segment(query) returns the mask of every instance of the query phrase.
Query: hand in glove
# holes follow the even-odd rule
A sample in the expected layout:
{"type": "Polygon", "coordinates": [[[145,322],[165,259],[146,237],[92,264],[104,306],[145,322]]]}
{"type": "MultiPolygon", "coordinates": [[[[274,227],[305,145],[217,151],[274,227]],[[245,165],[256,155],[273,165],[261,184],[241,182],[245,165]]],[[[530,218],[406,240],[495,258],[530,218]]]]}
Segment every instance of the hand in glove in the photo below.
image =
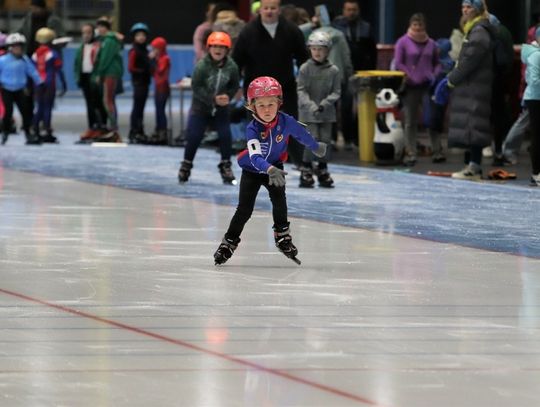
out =
{"type": "Polygon", "coordinates": [[[271,166],[268,170],[267,172],[269,176],[269,185],[272,186],[280,187],[284,187],[286,183],[285,176],[287,172],[278,168],[274,166],[271,166]]]}
{"type": "Polygon", "coordinates": [[[447,78],[444,78],[444,79],[440,81],[438,85],[436,86],[435,91],[432,98],[435,103],[435,104],[440,105],[444,105],[443,106],[447,104],[450,96],[450,86],[447,78]]]}
{"type": "Polygon", "coordinates": [[[318,146],[316,150],[313,150],[313,154],[318,157],[321,158],[325,156],[327,151],[327,144],[323,142],[318,142],[318,146]]]}

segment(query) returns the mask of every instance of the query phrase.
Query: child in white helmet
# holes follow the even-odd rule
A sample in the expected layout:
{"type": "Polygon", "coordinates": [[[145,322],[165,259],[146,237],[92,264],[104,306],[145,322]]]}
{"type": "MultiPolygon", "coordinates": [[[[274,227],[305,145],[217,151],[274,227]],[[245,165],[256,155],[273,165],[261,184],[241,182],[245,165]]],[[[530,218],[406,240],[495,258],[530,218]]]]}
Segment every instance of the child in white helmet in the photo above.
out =
{"type": "MultiPolygon", "coordinates": [[[[307,124],[308,129],[315,139],[328,144],[332,142],[332,127],[336,120],[336,103],[339,99],[341,94],[341,76],[338,68],[327,59],[331,45],[331,37],[324,31],[314,31],[309,37],[307,43],[312,57],[300,67],[297,83],[297,88],[299,103],[299,120],[307,124]]],[[[318,165],[314,167],[314,155],[307,148],[304,152],[300,180],[300,187],[311,188],[315,185],[314,172],[318,179],[319,186],[327,188],[333,187],[334,182],[327,169],[328,156],[317,158],[318,165]]]]}
{"type": "Polygon", "coordinates": [[[41,140],[30,132],[30,128],[32,124],[32,107],[25,93],[25,89],[29,78],[31,78],[35,85],[41,85],[43,82],[30,58],[24,54],[24,47],[26,43],[26,39],[23,34],[13,33],[8,36],[6,40],[6,46],[10,49],[8,53],[0,57],[0,84],[2,97],[5,107],[5,111],[3,121],[2,144],[7,143],[13,112],[13,105],[16,104],[22,117],[23,127],[26,137],[26,144],[41,144],[41,140]]]}

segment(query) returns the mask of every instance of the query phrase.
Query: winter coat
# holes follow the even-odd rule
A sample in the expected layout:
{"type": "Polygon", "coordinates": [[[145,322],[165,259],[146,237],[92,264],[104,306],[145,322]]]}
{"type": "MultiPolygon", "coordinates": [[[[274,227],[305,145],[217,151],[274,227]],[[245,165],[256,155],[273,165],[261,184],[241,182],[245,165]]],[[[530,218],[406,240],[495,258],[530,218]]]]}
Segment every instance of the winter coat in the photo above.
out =
{"type": "Polygon", "coordinates": [[[193,73],[192,80],[193,97],[192,104],[192,111],[200,113],[210,113],[215,107],[214,99],[216,95],[226,94],[232,99],[238,90],[239,86],[239,73],[238,68],[234,61],[226,57],[223,64],[219,64],[214,61],[209,54],[197,63],[193,73]]]}
{"type": "Polygon", "coordinates": [[[315,123],[336,122],[336,109],[335,104],[339,100],[341,93],[341,78],[338,68],[327,60],[323,63],[318,63],[311,58],[301,66],[297,80],[297,88],[299,103],[299,120],[308,123],[315,123]],[[320,105],[323,107],[322,113],[317,111],[320,105]]]}
{"type": "Polygon", "coordinates": [[[279,111],[273,126],[265,125],[255,119],[250,122],[246,129],[246,136],[247,148],[238,154],[237,159],[238,164],[242,169],[250,172],[266,174],[270,166],[278,166],[287,161],[288,154],[287,149],[290,136],[312,151],[318,150],[318,143],[302,124],[291,116],[279,111]]]}
{"type": "Polygon", "coordinates": [[[121,54],[122,45],[113,31],[107,33],[104,37],[100,38],[101,44],[96,59],[93,73],[91,74],[95,77],[112,77],[121,78],[123,74],[123,62],[121,54]]]}
{"type": "Polygon", "coordinates": [[[151,77],[151,64],[147,44],[134,43],[128,54],[128,69],[131,74],[133,85],[149,86],[151,77]]]}
{"type": "Polygon", "coordinates": [[[540,45],[523,44],[521,51],[521,60],[526,66],[525,76],[526,86],[523,98],[525,100],[540,100],[540,45]]]}
{"type": "Polygon", "coordinates": [[[42,45],[36,49],[36,50],[32,56],[32,59],[41,78],[47,87],[56,88],[56,77],[62,70],[63,63],[58,51],[46,45],[42,45]]]}
{"type": "Polygon", "coordinates": [[[153,67],[152,67],[155,89],[155,94],[170,94],[170,88],[169,77],[170,73],[171,61],[169,56],[165,49],[152,62],[153,67]]]}
{"type": "Polygon", "coordinates": [[[339,16],[332,22],[332,26],[339,30],[345,35],[350,49],[352,62],[354,70],[366,70],[375,69],[377,64],[377,54],[376,43],[372,35],[370,24],[362,19],[359,19],[351,24],[345,17],[339,16]]]}
{"type": "Polygon", "coordinates": [[[406,34],[398,39],[395,48],[395,67],[406,74],[406,84],[412,86],[420,86],[430,84],[437,76],[441,68],[439,64],[437,47],[435,42],[430,37],[424,42],[420,43],[413,40],[409,35],[406,34]]]}
{"type": "Polygon", "coordinates": [[[25,55],[21,57],[15,57],[13,54],[9,53],[0,57],[0,87],[13,92],[21,90],[25,88],[29,77],[32,79],[35,85],[40,85],[42,81],[35,66],[29,57],[25,55]]]}
{"type": "Polygon", "coordinates": [[[492,138],[490,121],[492,89],[494,74],[493,69],[492,34],[488,31],[494,29],[487,19],[480,19],[467,33],[455,67],[448,75],[448,80],[451,86],[455,87],[452,92],[450,103],[450,110],[448,142],[450,147],[466,147],[475,146],[484,147],[490,145],[492,138]]]}
{"type": "Polygon", "coordinates": [[[280,82],[285,94],[285,98],[290,97],[287,93],[296,91],[293,63],[294,59],[299,66],[306,61],[309,57],[302,32],[297,26],[280,16],[274,39],[262,24],[260,16],[245,26],[239,36],[235,47],[233,51],[232,56],[240,71],[244,70],[244,90],[246,90],[252,80],[260,76],[272,76],[280,82]]]}
{"type": "Polygon", "coordinates": [[[76,83],[80,88],[80,83],[83,67],[84,49],[86,45],[91,45],[92,49],[90,57],[92,61],[92,65],[94,65],[100,45],[99,41],[94,40],[89,44],[82,43],[76,52],[74,62],[74,78],[76,83]]]}

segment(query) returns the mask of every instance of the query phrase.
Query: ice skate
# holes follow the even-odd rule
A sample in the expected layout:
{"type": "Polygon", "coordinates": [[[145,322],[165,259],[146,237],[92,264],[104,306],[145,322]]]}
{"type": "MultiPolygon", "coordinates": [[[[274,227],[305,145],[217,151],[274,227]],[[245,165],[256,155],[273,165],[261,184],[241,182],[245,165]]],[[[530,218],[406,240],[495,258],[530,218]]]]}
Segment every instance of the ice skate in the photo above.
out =
{"type": "Polygon", "coordinates": [[[274,235],[276,246],[284,255],[292,260],[299,265],[301,264],[301,261],[296,257],[298,253],[297,249],[292,242],[292,238],[289,231],[289,225],[282,227],[274,227],[274,235]]]}
{"type": "Polygon", "coordinates": [[[313,188],[315,181],[313,177],[313,171],[310,167],[304,166],[300,168],[301,175],[300,176],[300,180],[299,187],[304,188],[313,188]]]}
{"type": "Polygon", "coordinates": [[[128,142],[131,144],[146,144],[148,140],[148,136],[145,134],[143,130],[130,130],[128,137],[128,142]]]}
{"type": "Polygon", "coordinates": [[[2,134],[2,138],[1,143],[3,145],[5,145],[9,137],[9,133],[6,132],[2,134]]]}
{"type": "Polygon", "coordinates": [[[24,144],[29,145],[40,145],[42,144],[41,140],[39,136],[39,133],[35,134],[31,133],[31,132],[27,130],[25,131],[26,143],[24,144]]]}
{"type": "Polygon", "coordinates": [[[231,258],[238,245],[240,242],[239,238],[235,239],[231,239],[224,237],[220,245],[214,254],[215,265],[220,265],[224,264],[227,260],[231,258]]]}
{"type": "Polygon", "coordinates": [[[58,144],[59,142],[57,138],[53,135],[52,130],[48,130],[44,135],[40,136],[40,141],[43,143],[49,143],[58,144]]]}
{"type": "Polygon", "coordinates": [[[186,161],[184,159],[184,162],[183,160],[179,169],[178,176],[179,183],[182,184],[188,181],[191,173],[191,168],[192,170],[193,166],[192,162],[186,161]]]}
{"type": "Polygon", "coordinates": [[[317,176],[318,182],[320,187],[327,188],[333,188],[334,186],[334,181],[325,167],[324,169],[319,169],[317,172],[317,176]]]}
{"type": "Polygon", "coordinates": [[[236,179],[232,171],[232,165],[231,161],[227,160],[222,160],[219,165],[218,163],[218,168],[224,184],[236,185],[236,179]]]}
{"type": "Polygon", "coordinates": [[[320,162],[317,167],[315,171],[318,181],[320,187],[327,188],[333,188],[334,181],[330,175],[328,171],[327,164],[326,162],[320,162]]]}

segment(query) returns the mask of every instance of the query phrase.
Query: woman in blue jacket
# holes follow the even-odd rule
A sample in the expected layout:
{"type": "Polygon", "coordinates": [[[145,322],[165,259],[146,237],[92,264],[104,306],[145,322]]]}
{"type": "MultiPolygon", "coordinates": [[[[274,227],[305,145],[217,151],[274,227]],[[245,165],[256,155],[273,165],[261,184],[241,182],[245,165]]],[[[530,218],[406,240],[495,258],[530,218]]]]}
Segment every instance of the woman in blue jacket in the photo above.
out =
{"type": "Polygon", "coordinates": [[[522,61],[526,66],[525,79],[527,85],[523,97],[525,104],[528,109],[530,118],[531,142],[529,151],[531,159],[532,173],[530,182],[532,186],[540,186],[540,27],[536,31],[536,41],[531,44],[522,44],[521,57],[522,61]]]}

